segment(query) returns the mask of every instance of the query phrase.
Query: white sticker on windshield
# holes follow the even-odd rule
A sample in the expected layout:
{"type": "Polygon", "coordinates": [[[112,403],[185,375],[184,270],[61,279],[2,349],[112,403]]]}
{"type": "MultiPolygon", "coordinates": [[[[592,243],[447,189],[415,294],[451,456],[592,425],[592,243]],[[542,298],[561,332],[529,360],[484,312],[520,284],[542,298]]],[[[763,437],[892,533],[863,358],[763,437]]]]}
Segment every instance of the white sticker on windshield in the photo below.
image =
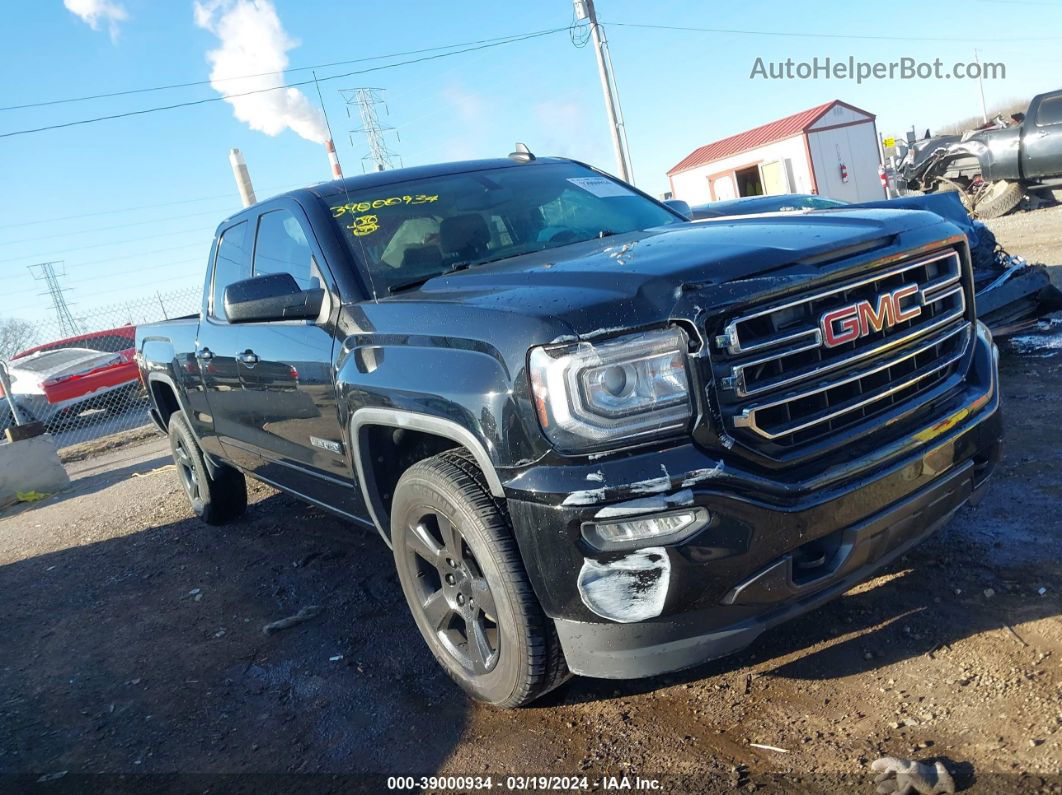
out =
{"type": "Polygon", "coordinates": [[[632,191],[620,184],[604,177],[578,177],[576,178],[568,178],[569,182],[589,192],[598,197],[606,197],[627,196],[634,195],[632,191]]]}

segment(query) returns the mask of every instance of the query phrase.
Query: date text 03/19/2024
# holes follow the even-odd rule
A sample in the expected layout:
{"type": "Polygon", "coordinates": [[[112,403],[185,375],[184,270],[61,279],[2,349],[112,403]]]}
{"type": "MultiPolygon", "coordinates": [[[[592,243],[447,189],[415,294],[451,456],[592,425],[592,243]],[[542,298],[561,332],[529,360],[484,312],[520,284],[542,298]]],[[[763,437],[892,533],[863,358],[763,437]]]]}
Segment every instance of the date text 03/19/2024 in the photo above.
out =
{"type": "Polygon", "coordinates": [[[496,789],[509,792],[528,791],[553,792],[594,790],[599,791],[658,791],[661,785],[659,779],[624,776],[604,776],[593,780],[585,776],[536,776],[520,775],[499,777],[491,776],[395,776],[387,778],[387,789],[391,791],[416,790],[430,791],[445,790],[472,791],[490,791],[496,789]]]}

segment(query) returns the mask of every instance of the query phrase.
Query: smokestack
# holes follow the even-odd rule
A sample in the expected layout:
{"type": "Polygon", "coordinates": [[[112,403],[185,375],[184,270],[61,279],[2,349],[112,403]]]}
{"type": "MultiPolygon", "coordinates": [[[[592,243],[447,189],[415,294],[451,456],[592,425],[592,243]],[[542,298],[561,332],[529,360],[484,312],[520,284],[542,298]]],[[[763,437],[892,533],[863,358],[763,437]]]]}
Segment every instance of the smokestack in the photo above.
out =
{"type": "Polygon", "coordinates": [[[332,175],[332,179],[342,179],[343,175],[334,144],[333,140],[329,138],[325,142],[325,146],[331,167],[332,175]]]}
{"type": "Polygon", "coordinates": [[[257,203],[247,166],[240,150],[236,148],[231,148],[229,155],[230,163],[244,207],[257,203]]]}

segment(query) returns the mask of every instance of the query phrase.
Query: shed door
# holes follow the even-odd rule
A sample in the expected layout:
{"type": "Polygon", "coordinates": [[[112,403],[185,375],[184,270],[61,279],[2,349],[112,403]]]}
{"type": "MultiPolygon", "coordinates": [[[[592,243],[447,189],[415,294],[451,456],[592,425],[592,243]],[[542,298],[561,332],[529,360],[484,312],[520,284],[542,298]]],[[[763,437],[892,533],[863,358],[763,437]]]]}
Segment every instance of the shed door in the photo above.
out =
{"type": "Polygon", "coordinates": [[[785,194],[790,192],[785,168],[782,160],[760,164],[761,182],[765,195],[776,195],[785,194]]]}

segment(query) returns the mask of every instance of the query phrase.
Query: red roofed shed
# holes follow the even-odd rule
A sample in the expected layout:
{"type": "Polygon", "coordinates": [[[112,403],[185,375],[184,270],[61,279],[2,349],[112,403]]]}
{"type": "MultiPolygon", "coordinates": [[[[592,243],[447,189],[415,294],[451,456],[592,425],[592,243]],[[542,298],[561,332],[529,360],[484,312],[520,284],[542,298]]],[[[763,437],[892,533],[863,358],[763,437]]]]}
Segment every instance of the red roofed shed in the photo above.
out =
{"type": "Polygon", "coordinates": [[[883,195],[878,172],[880,150],[874,115],[839,100],[835,100],[697,148],[668,171],[673,196],[693,204],[752,195],[792,193],[812,193],[852,201],[880,199],[883,195]]]}

